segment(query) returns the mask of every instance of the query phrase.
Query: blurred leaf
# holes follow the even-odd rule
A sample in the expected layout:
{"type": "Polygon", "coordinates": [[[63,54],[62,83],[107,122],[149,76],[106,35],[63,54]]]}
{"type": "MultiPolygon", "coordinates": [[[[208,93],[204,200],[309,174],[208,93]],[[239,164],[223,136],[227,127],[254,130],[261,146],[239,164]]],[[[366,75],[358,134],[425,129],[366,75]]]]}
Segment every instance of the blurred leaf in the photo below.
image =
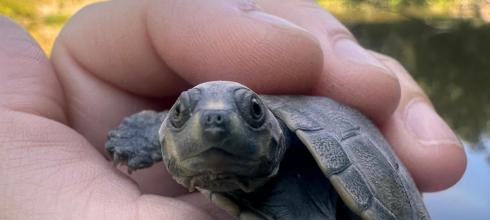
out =
{"type": "Polygon", "coordinates": [[[60,26],[66,22],[70,16],[65,14],[52,14],[54,15],[49,15],[44,18],[44,22],[46,25],[55,26],[60,26]]]}
{"type": "Polygon", "coordinates": [[[40,15],[37,9],[36,5],[36,1],[30,0],[18,1],[20,0],[0,0],[0,14],[10,17],[24,25],[27,26],[33,25],[38,19],[40,15]]]}

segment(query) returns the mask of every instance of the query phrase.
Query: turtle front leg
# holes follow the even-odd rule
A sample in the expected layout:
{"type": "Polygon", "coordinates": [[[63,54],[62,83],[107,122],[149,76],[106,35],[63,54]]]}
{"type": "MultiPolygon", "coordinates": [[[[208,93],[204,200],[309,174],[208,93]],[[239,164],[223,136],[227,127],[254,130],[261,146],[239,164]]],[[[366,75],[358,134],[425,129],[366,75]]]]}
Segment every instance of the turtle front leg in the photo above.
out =
{"type": "Polygon", "coordinates": [[[108,135],[108,139],[105,146],[106,150],[113,160],[114,164],[118,165],[122,164],[127,165],[129,174],[130,173],[135,170],[149,167],[162,160],[162,155],[161,146],[159,142],[159,137],[158,132],[167,112],[143,111],[126,118],[123,121],[116,129],[110,131],[108,135]]]}

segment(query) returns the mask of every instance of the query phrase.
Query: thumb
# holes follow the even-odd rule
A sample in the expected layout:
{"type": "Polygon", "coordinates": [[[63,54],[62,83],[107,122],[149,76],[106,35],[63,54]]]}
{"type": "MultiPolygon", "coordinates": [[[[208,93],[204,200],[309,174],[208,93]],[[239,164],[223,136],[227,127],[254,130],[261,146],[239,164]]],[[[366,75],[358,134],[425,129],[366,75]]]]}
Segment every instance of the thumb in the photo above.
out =
{"type": "Polygon", "coordinates": [[[466,167],[466,158],[464,150],[461,143],[452,130],[437,113],[433,107],[430,101],[423,91],[412,78],[408,72],[395,60],[384,55],[379,54],[372,52],[375,56],[398,76],[401,87],[401,100],[399,105],[392,116],[381,127],[384,134],[393,147],[395,151],[410,171],[418,187],[422,191],[438,191],[449,187],[456,183],[462,176],[466,167]]]}

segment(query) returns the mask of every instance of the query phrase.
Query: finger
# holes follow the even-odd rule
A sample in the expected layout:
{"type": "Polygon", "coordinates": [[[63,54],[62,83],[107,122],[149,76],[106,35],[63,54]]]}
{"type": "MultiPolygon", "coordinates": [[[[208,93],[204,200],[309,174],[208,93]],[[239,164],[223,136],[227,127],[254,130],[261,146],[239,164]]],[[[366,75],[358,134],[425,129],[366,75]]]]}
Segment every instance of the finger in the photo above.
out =
{"type": "Polygon", "coordinates": [[[393,113],[398,103],[400,94],[399,84],[396,77],[378,61],[356,42],[350,32],[338,21],[333,16],[317,5],[314,1],[296,0],[287,1],[273,0],[261,0],[257,2],[265,11],[284,18],[304,28],[314,35],[319,40],[324,56],[324,63],[323,72],[319,78],[316,86],[315,93],[320,95],[324,95],[354,107],[360,110],[380,124],[393,113]]]}
{"type": "Polygon", "coordinates": [[[0,55],[0,108],[6,108],[12,110],[17,110],[46,117],[55,120],[62,122],[66,122],[66,118],[64,112],[64,99],[58,79],[53,71],[49,62],[42,50],[29,35],[6,17],[0,16],[0,55]]]}
{"type": "Polygon", "coordinates": [[[412,175],[421,191],[437,191],[448,188],[457,182],[462,176],[466,167],[466,157],[462,144],[450,128],[438,114],[434,109],[431,103],[423,91],[412,78],[409,74],[398,62],[391,58],[380,54],[373,53],[376,57],[396,74],[400,80],[401,90],[401,100],[399,105],[392,117],[382,125],[382,130],[386,137],[392,145],[397,154],[407,167],[412,175]]]}
{"type": "MultiPolygon", "coordinates": [[[[104,145],[108,131],[118,125],[124,117],[143,109],[157,109],[159,104],[164,105],[164,99],[162,103],[156,104],[147,99],[116,88],[102,81],[78,66],[63,48],[59,48],[54,62],[64,88],[67,106],[67,110],[70,126],[83,135],[100,153],[104,154],[104,145]]],[[[135,179],[143,192],[168,196],[172,196],[176,193],[183,192],[182,187],[172,180],[172,179],[162,164],[157,164],[149,169],[144,169],[134,173],[131,178],[135,179]]]]}
{"type": "MultiPolygon", "coordinates": [[[[242,1],[215,0],[211,1],[123,1],[98,3],[82,10],[69,21],[58,38],[52,54],[52,60],[61,80],[66,94],[67,112],[71,126],[82,134],[102,152],[108,129],[116,126],[123,117],[140,110],[160,106],[168,106],[172,99],[167,99],[167,104],[142,97],[171,97],[193,84],[208,80],[234,80],[242,82],[262,92],[303,92],[310,89],[321,69],[322,63],[322,53],[316,40],[305,31],[283,20],[258,11],[253,4],[242,1]]],[[[135,173],[149,178],[138,183],[152,183],[155,188],[164,183],[153,181],[155,173],[146,170],[135,173]]],[[[175,184],[171,191],[182,189],[175,184]]],[[[164,166],[159,166],[162,174],[164,166]]],[[[167,174],[163,179],[171,179],[167,174]]]]}
{"type": "Polygon", "coordinates": [[[59,36],[54,51],[54,59],[59,59],[58,49],[63,46],[66,53],[75,59],[77,64],[96,77],[115,86],[139,95],[164,97],[174,95],[191,84],[212,80],[233,80],[242,82],[253,88],[263,92],[294,91],[305,91],[310,89],[322,65],[321,53],[318,43],[309,33],[286,21],[259,11],[251,1],[236,0],[188,1],[178,1],[174,0],[156,1],[118,1],[102,3],[85,8],[70,21],[59,36]]]}
{"type": "Polygon", "coordinates": [[[85,139],[68,127],[60,123],[64,121],[62,96],[60,88],[46,58],[38,46],[21,28],[0,16],[0,61],[3,65],[0,74],[0,89],[9,89],[1,92],[0,125],[0,219],[75,219],[79,218],[92,219],[112,218],[117,219],[139,219],[148,212],[161,214],[148,219],[159,219],[180,216],[189,219],[210,218],[205,212],[174,199],[160,198],[156,204],[140,194],[134,183],[113,171],[113,169],[105,160],[85,139]]]}

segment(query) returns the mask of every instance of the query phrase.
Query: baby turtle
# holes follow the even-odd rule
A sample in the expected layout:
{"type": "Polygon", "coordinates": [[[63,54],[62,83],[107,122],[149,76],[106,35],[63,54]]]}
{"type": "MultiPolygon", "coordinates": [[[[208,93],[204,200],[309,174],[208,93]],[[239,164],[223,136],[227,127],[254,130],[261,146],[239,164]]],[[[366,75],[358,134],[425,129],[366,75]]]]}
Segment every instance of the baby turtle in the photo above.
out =
{"type": "Polygon", "coordinates": [[[125,163],[130,171],[149,167],[162,160],[176,181],[190,190],[197,189],[205,194],[217,205],[240,219],[430,219],[420,194],[410,175],[376,127],[364,116],[355,110],[325,97],[303,96],[278,96],[258,95],[248,88],[238,83],[226,81],[214,81],[201,84],[182,93],[171,109],[163,112],[143,111],[125,119],[119,127],[109,133],[106,149],[116,164],[125,163]]]}

